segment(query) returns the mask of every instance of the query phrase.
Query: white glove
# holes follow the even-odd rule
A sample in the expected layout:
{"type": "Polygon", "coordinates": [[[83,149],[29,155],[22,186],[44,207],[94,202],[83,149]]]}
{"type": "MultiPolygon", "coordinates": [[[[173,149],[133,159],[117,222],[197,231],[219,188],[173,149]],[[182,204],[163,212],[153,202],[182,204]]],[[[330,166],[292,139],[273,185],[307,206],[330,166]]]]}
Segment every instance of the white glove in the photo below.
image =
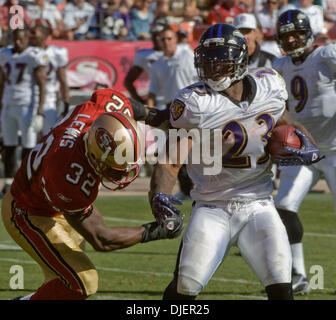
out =
{"type": "Polygon", "coordinates": [[[31,126],[35,132],[40,132],[42,130],[43,126],[43,118],[45,118],[41,115],[37,114],[33,117],[31,124],[31,126]]]}

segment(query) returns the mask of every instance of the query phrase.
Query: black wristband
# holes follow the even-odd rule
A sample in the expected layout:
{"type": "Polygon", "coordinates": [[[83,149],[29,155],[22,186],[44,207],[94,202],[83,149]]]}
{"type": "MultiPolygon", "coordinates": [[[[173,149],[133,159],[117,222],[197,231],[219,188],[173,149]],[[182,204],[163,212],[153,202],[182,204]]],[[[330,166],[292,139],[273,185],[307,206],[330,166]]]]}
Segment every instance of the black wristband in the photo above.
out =
{"type": "Polygon", "coordinates": [[[163,122],[168,121],[169,121],[170,116],[170,112],[169,108],[162,110],[157,109],[155,108],[151,108],[147,117],[145,120],[145,123],[151,126],[156,127],[160,126],[163,122]]]}

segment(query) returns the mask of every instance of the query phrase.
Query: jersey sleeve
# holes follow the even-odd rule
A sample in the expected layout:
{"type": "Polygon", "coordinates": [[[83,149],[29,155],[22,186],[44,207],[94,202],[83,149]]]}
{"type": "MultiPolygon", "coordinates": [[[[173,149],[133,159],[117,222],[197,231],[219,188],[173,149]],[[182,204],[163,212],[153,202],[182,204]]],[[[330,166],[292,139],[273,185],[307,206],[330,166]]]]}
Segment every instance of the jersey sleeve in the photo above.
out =
{"type": "Polygon", "coordinates": [[[68,52],[67,48],[60,48],[62,47],[58,48],[56,57],[57,65],[58,68],[66,67],[68,63],[68,52]]]}
{"type": "Polygon", "coordinates": [[[322,51],[321,52],[321,56],[323,60],[329,67],[329,68],[335,72],[336,72],[336,46],[335,42],[324,47],[322,51]]]}
{"type": "Polygon", "coordinates": [[[194,91],[188,88],[184,88],[177,94],[175,98],[170,107],[170,122],[173,127],[178,128],[182,128],[189,129],[199,127],[201,123],[202,118],[202,114],[200,110],[198,101],[197,96],[194,91]]]}
{"type": "Polygon", "coordinates": [[[274,60],[272,64],[272,68],[276,70],[278,73],[283,74],[282,68],[283,66],[284,59],[280,58],[278,58],[274,60]]]}
{"type": "Polygon", "coordinates": [[[278,71],[273,68],[257,68],[251,70],[251,73],[260,84],[261,87],[264,94],[263,96],[265,100],[271,99],[275,98],[284,101],[288,100],[288,95],[285,81],[282,76],[278,71]]]}

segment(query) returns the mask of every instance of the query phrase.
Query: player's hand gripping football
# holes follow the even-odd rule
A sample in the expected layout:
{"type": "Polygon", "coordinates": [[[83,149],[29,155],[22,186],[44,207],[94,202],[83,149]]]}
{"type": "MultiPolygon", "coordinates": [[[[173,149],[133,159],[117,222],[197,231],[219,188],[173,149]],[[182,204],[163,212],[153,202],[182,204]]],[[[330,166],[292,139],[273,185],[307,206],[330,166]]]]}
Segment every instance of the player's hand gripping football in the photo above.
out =
{"type": "Polygon", "coordinates": [[[285,146],[284,150],[292,154],[294,156],[284,157],[279,156],[273,161],[280,166],[290,166],[305,165],[309,165],[317,162],[326,157],[321,154],[319,149],[312,143],[310,141],[300,130],[296,129],[295,128],[295,132],[299,137],[301,141],[301,148],[297,149],[285,146]]]}

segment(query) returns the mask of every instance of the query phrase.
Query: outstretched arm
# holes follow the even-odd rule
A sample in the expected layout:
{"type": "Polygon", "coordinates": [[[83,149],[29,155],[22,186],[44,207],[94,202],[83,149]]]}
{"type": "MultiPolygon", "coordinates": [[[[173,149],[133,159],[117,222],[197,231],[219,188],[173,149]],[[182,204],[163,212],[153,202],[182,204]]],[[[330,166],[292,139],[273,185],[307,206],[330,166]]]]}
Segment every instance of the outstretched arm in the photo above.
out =
{"type": "Polygon", "coordinates": [[[105,225],[102,215],[97,208],[93,206],[91,214],[75,214],[71,215],[67,214],[64,215],[69,224],[87,240],[93,247],[96,251],[109,251],[129,247],[141,242],[143,233],[145,229],[143,226],[135,227],[109,227],[105,225]]]}
{"type": "Polygon", "coordinates": [[[105,225],[102,215],[96,207],[92,205],[92,209],[86,214],[65,214],[65,217],[69,224],[89,242],[96,251],[106,252],[129,247],[142,242],[147,242],[155,240],[173,238],[179,236],[183,228],[183,220],[176,216],[168,219],[160,225],[156,222],[152,222],[136,227],[110,227],[105,225]]]}

